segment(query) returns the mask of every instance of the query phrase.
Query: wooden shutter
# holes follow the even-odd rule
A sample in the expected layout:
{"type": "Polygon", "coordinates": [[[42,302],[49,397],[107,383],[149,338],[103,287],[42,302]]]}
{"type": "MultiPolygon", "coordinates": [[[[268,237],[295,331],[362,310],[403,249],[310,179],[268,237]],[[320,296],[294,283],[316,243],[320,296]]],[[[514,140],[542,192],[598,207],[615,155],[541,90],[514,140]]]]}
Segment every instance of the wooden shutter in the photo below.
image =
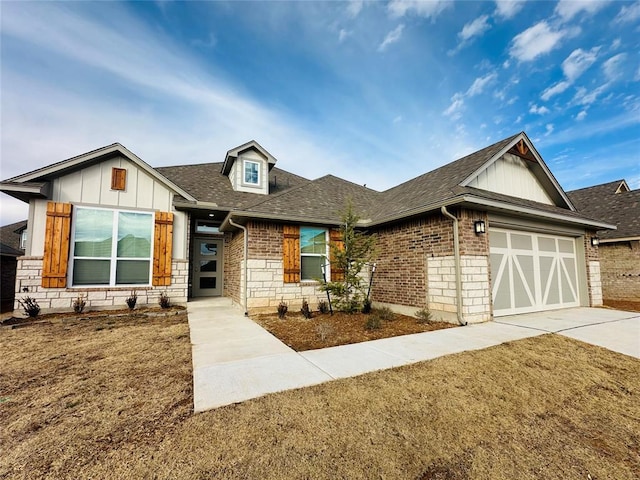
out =
{"type": "Polygon", "coordinates": [[[156,212],[155,216],[154,239],[153,270],[152,286],[169,286],[171,283],[172,257],[173,221],[173,214],[168,212],[156,212]]]}
{"type": "Polygon", "coordinates": [[[71,204],[65,203],[48,202],[47,206],[44,249],[42,280],[42,287],[47,288],[62,288],[66,287],[67,281],[67,272],[69,257],[70,234],[71,228],[71,214],[72,208],[71,204]]]}
{"type": "Polygon", "coordinates": [[[111,185],[111,189],[114,190],[124,191],[126,187],[126,169],[119,168],[113,167],[112,170],[111,185]]]}
{"type": "Polygon", "coordinates": [[[345,277],[344,273],[344,269],[339,266],[335,257],[333,249],[334,247],[340,250],[344,250],[344,244],[341,231],[338,229],[330,229],[330,242],[331,248],[330,252],[331,274],[331,281],[343,281],[345,277]]]}
{"type": "Polygon", "coordinates": [[[284,283],[295,283],[300,282],[300,228],[296,225],[284,225],[283,234],[283,254],[284,276],[284,283]]]}

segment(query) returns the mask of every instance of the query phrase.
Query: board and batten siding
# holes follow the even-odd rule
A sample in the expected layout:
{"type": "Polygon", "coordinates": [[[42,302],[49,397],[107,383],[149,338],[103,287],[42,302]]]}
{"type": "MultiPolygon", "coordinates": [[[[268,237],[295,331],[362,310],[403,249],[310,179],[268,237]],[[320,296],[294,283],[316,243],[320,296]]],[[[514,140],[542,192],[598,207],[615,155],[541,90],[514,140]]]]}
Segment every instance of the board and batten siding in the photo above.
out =
{"type": "Polygon", "coordinates": [[[268,161],[261,155],[257,152],[250,150],[241,154],[240,154],[233,164],[229,173],[229,178],[235,191],[249,192],[251,193],[268,194],[269,189],[268,180],[269,176],[268,161]],[[244,183],[243,174],[244,176],[243,160],[249,160],[260,164],[259,185],[248,185],[244,183]]]}
{"type": "MultiPolygon", "coordinates": [[[[51,201],[91,207],[115,208],[136,210],[172,212],[174,216],[173,225],[174,232],[172,250],[173,259],[187,259],[187,221],[186,214],[175,210],[172,205],[174,193],[164,185],[132,162],[122,157],[115,157],[57,178],[53,180],[51,201]],[[111,175],[113,167],[127,169],[125,190],[119,191],[111,189],[111,175]]],[[[42,256],[44,252],[44,241],[46,220],[47,200],[31,200],[30,211],[34,217],[29,219],[31,238],[29,256],[42,256]]]]}
{"type": "Polygon", "coordinates": [[[526,161],[512,154],[507,153],[491,164],[471,181],[468,186],[525,199],[536,201],[550,205],[554,205],[553,201],[540,184],[535,176],[527,166],[526,161]]]}

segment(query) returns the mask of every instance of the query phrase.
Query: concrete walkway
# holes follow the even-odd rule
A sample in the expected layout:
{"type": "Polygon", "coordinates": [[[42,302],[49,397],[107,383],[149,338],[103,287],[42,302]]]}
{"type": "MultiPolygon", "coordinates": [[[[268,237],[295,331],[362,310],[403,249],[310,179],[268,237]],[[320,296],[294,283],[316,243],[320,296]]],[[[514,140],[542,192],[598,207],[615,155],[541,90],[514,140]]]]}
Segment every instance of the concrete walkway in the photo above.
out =
{"type": "Polygon", "coordinates": [[[396,367],[464,351],[481,349],[507,342],[554,332],[640,358],[640,314],[603,309],[580,308],[540,313],[503,317],[493,322],[459,328],[409,335],[297,353],[248,318],[226,298],[209,298],[188,302],[188,311],[191,341],[193,348],[194,395],[194,410],[198,412],[280,391],[303,387],[383,369],[396,367]]]}

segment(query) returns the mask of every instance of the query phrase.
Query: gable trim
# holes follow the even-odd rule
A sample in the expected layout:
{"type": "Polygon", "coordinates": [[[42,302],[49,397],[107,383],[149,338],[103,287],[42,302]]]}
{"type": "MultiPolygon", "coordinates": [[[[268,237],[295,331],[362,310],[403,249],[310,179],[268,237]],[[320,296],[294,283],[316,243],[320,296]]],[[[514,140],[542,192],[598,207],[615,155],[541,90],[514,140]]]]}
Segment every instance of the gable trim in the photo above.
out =
{"type": "Polygon", "coordinates": [[[255,150],[266,159],[269,166],[269,171],[276,164],[277,160],[265,149],[257,142],[254,139],[246,143],[228,151],[225,156],[221,171],[224,175],[228,175],[231,170],[233,164],[241,154],[249,150],[255,150]]]}
{"type": "MultiPolygon", "coordinates": [[[[542,179],[533,169],[532,172],[540,182],[547,193],[558,206],[564,206],[557,203],[563,204],[572,211],[578,211],[572,203],[559,184],[526,134],[522,132],[515,137],[504,147],[483,164],[464,179],[459,185],[465,187],[482,172],[515,147],[520,151],[526,146],[535,159],[535,163],[539,166],[544,176],[542,179]],[[555,195],[548,191],[549,187],[555,195]]],[[[531,162],[531,160],[525,158],[524,162],[531,162]]]]}
{"type": "MultiPolygon", "coordinates": [[[[103,157],[115,154],[120,154],[171,190],[189,200],[196,201],[194,197],[180,187],[158,172],[152,167],[132,152],[119,143],[115,143],[51,165],[16,177],[11,178],[0,184],[0,189],[5,192],[11,195],[11,191],[23,193],[30,193],[40,184],[34,183],[43,178],[60,176],[65,171],[79,168],[83,164],[94,161],[98,161],[103,157]]],[[[38,191],[34,191],[33,193],[43,195],[38,191]]]]}

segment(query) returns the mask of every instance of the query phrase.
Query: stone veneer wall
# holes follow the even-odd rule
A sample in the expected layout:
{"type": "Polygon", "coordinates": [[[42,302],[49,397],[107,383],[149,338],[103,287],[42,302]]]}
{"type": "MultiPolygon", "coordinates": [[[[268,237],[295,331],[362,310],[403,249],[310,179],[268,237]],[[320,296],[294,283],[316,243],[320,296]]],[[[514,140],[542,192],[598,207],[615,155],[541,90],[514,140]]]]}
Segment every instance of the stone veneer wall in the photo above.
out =
{"type": "Polygon", "coordinates": [[[587,286],[589,297],[589,306],[591,307],[602,306],[603,302],[601,276],[601,270],[599,254],[599,248],[591,246],[591,238],[596,236],[596,232],[592,231],[587,231],[584,237],[584,243],[586,267],[587,286]]]}
{"type": "Polygon", "coordinates": [[[125,300],[134,290],[138,296],[137,305],[157,305],[160,292],[166,292],[172,304],[185,305],[187,300],[188,260],[172,260],[172,270],[171,285],[160,287],[105,287],[83,288],[45,288],[41,286],[43,257],[19,257],[16,279],[16,300],[14,304],[14,309],[22,313],[22,310],[18,300],[26,296],[33,298],[37,301],[43,312],[49,311],[71,311],[73,307],[73,301],[81,294],[85,295],[86,305],[85,310],[96,310],[114,308],[126,308],[125,300]]]}
{"type": "MultiPolygon", "coordinates": [[[[374,302],[391,306],[406,313],[411,313],[409,306],[416,310],[427,306],[435,315],[447,321],[456,322],[457,300],[452,221],[439,213],[408,222],[401,223],[377,230],[379,255],[373,292],[374,302]]],[[[473,225],[476,220],[484,220],[488,225],[487,214],[463,209],[450,209],[459,219],[462,286],[462,315],[466,321],[471,323],[491,320],[492,313],[488,253],[489,255],[488,235],[475,235],[473,225]]]]}
{"type": "Polygon", "coordinates": [[[640,301],[640,241],[636,240],[634,241],[601,244],[598,248],[600,256],[600,265],[602,284],[602,293],[605,300],[615,300],[640,301]]]}
{"type": "Polygon", "coordinates": [[[326,295],[318,290],[318,284],[314,282],[284,283],[283,250],[283,225],[274,223],[253,221],[247,225],[249,237],[248,268],[248,304],[247,309],[250,313],[261,311],[275,311],[281,299],[288,303],[291,310],[299,309],[304,298],[308,301],[311,308],[315,309],[319,300],[326,295]]]}

